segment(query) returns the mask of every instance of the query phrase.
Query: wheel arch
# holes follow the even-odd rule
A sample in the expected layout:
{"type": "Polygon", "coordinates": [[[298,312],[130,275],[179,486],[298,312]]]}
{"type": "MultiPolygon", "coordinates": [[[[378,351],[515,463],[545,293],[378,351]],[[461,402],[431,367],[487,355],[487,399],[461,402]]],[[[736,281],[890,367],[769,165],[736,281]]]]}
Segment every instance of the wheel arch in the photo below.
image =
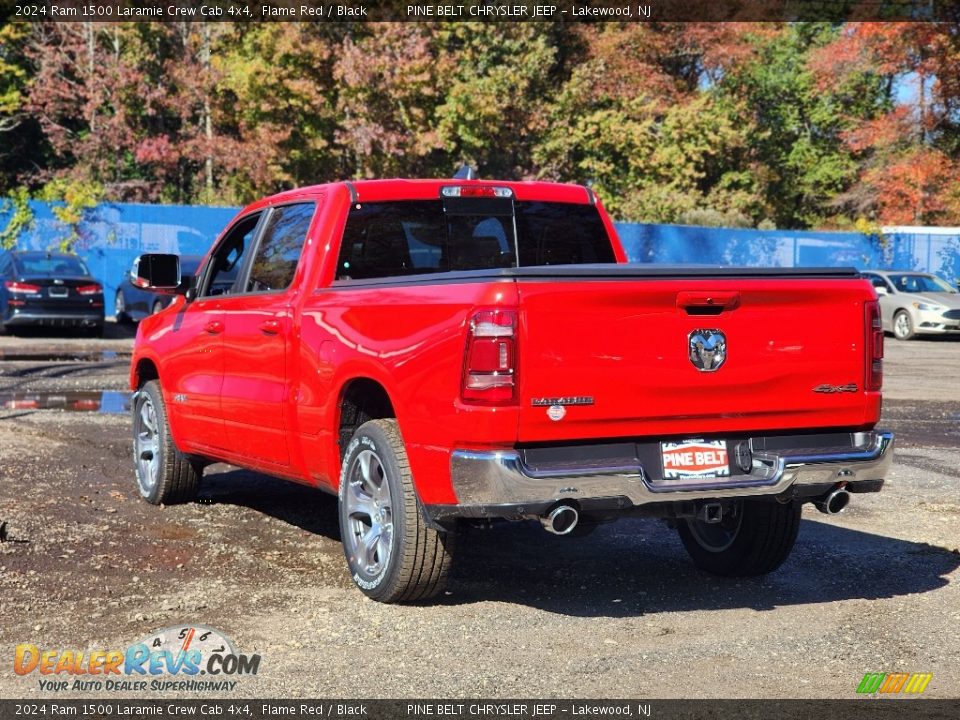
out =
{"type": "Polygon", "coordinates": [[[392,398],[384,385],[379,381],[367,376],[355,376],[345,381],[339,391],[336,409],[335,425],[337,429],[338,457],[342,461],[351,437],[358,427],[369,420],[391,418],[396,419],[399,424],[392,398]]]}
{"type": "Polygon", "coordinates": [[[140,358],[132,367],[130,385],[132,390],[139,390],[148,382],[152,380],[160,381],[160,376],[157,364],[150,358],[140,358]]]}

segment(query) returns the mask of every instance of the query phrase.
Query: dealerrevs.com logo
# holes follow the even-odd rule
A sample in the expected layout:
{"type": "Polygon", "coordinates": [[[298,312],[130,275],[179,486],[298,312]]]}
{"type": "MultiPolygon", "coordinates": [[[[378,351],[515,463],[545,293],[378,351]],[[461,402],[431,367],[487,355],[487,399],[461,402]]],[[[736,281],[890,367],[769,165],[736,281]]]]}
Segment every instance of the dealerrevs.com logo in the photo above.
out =
{"type": "Polygon", "coordinates": [[[180,692],[233,691],[240,681],[234,678],[258,674],[261,658],[259,654],[246,655],[236,652],[232,641],[217,629],[200,625],[171,626],[153,633],[123,649],[80,651],[42,648],[30,643],[16,645],[14,657],[14,672],[21,677],[37,677],[40,691],[49,692],[104,691],[125,692],[159,691],[180,692]]]}
{"type": "Polygon", "coordinates": [[[923,694],[933,677],[932,673],[866,673],[855,691],[860,695],[884,696],[905,695],[909,696],[923,694]]]}

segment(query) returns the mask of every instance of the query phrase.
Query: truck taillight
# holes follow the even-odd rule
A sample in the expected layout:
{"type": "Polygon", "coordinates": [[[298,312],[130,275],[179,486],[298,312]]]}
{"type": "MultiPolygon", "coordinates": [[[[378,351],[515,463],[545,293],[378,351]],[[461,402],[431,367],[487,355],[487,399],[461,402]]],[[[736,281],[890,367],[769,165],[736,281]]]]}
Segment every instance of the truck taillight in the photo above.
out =
{"type": "Polygon", "coordinates": [[[865,303],[866,361],[866,373],[865,390],[870,391],[878,391],[882,390],[883,375],[884,338],[879,303],[875,301],[869,301],[865,303]]]}
{"type": "Polygon", "coordinates": [[[446,186],[441,189],[441,196],[446,198],[457,197],[465,198],[469,197],[478,198],[513,198],[513,192],[510,188],[494,186],[446,186]]]}
{"type": "Polygon", "coordinates": [[[102,292],[102,287],[98,284],[89,284],[87,285],[80,286],[76,288],[79,295],[92,295],[97,294],[102,292]]]}
{"type": "Polygon", "coordinates": [[[8,281],[4,283],[7,290],[12,293],[33,294],[39,294],[41,290],[41,287],[36,285],[14,281],[8,281]]]}
{"type": "Polygon", "coordinates": [[[461,395],[465,402],[478,404],[501,405],[512,404],[515,400],[517,374],[516,369],[516,350],[517,316],[516,311],[491,309],[476,311],[469,320],[461,395]]]}

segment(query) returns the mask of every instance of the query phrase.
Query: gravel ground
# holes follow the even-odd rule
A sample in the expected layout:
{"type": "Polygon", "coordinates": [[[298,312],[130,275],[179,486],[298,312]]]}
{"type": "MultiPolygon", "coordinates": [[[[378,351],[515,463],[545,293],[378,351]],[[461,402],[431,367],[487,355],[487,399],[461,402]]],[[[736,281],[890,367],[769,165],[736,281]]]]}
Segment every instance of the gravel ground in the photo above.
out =
{"type": "MultiPolygon", "coordinates": [[[[367,600],[351,586],[339,543],[334,500],[320,492],[226,466],[210,467],[198,503],[157,509],[139,500],[134,486],[127,414],[92,411],[101,391],[125,391],[131,332],[110,324],[106,340],[0,337],[0,464],[0,518],[9,536],[0,549],[0,697],[52,697],[39,688],[37,672],[22,678],[9,671],[16,644],[31,642],[45,649],[120,649],[164,626],[203,624],[223,630],[242,652],[263,657],[258,676],[241,678],[233,697],[560,697],[851,698],[864,672],[931,672],[927,697],[960,698],[960,342],[925,340],[887,344],[885,425],[898,433],[896,462],[883,493],[856,496],[845,514],[828,518],[807,505],[796,549],[784,567],[763,579],[720,580],[694,570],[675,533],[658,521],[631,519],[605,525],[587,538],[555,538],[530,522],[467,532],[448,593],[430,606],[385,606],[367,600]],[[60,409],[84,397],[87,413],[60,409]],[[28,408],[30,397],[56,406],[48,410],[28,408]]],[[[56,697],[118,697],[106,692],[62,693],[56,697]]],[[[116,396],[104,396],[103,409],[116,409],[116,396]]]]}

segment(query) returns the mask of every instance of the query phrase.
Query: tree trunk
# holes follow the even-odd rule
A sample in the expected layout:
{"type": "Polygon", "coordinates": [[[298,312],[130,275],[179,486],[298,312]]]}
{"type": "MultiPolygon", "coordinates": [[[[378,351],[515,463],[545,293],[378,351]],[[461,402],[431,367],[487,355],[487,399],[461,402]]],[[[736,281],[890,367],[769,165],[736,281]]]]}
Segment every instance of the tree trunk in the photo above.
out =
{"type": "Polygon", "coordinates": [[[213,171],[213,129],[212,120],[211,97],[212,88],[209,79],[211,67],[211,31],[209,23],[205,22],[202,25],[202,34],[203,40],[201,54],[201,61],[208,81],[204,91],[203,110],[204,132],[207,140],[205,162],[205,185],[209,201],[212,196],[214,184],[213,171]]]}
{"type": "MultiPolygon", "coordinates": [[[[87,68],[88,76],[87,86],[88,92],[92,94],[95,69],[95,35],[93,22],[86,22],[85,27],[87,46],[87,68]]],[[[90,122],[90,130],[91,134],[96,134],[97,129],[96,116],[96,105],[94,105],[91,111],[90,122]]]]}

